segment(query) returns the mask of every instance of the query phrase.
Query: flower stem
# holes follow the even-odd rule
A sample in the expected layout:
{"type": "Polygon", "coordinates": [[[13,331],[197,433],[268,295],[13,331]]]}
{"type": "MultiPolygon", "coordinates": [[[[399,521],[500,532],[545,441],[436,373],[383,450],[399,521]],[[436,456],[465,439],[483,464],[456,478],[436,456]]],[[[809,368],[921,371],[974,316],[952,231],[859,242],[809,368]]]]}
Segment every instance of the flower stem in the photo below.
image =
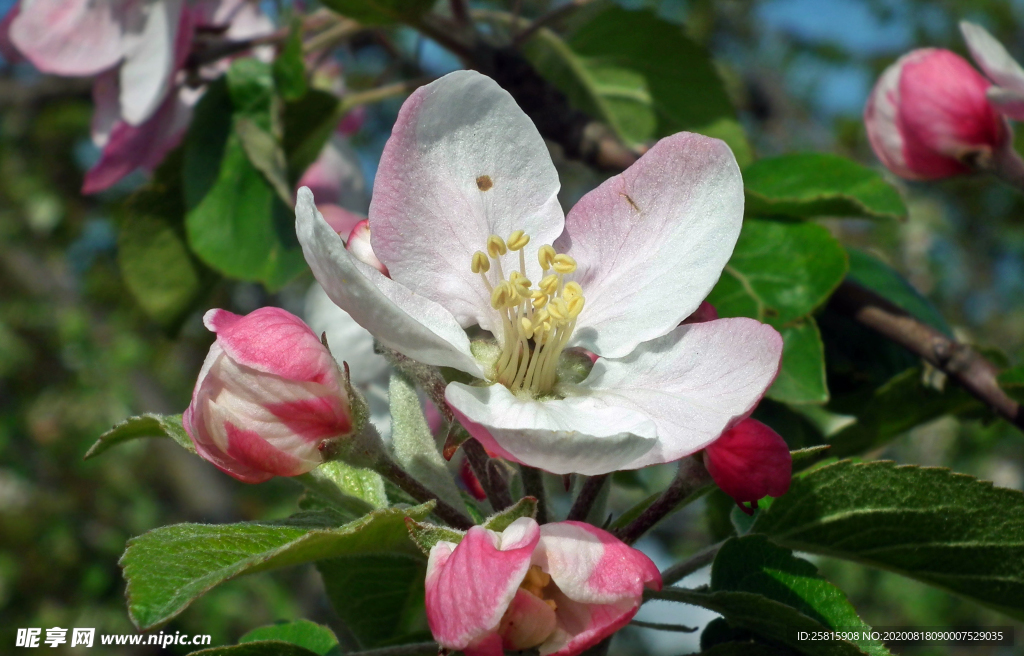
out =
{"type": "Polygon", "coordinates": [[[452,527],[463,530],[467,530],[476,524],[466,515],[440,498],[421,483],[406,472],[391,459],[385,456],[376,464],[375,469],[379,474],[396,484],[402,490],[418,501],[425,502],[433,500],[436,504],[433,512],[452,527]]]}
{"type": "Polygon", "coordinates": [[[668,586],[673,584],[705,566],[711,564],[725,541],[722,541],[707,547],[693,555],[688,559],[666,569],[662,574],[663,585],[668,586]]]}
{"type": "Polygon", "coordinates": [[[596,502],[609,475],[605,474],[596,476],[589,477],[582,487],[567,517],[567,521],[586,521],[595,502],[596,502]]]}
{"type": "Polygon", "coordinates": [[[680,461],[677,476],[666,490],[646,509],[633,521],[617,532],[617,536],[627,544],[632,544],[660,521],[673,512],[688,498],[696,498],[711,482],[711,477],[698,457],[690,456],[680,461]]]}
{"type": "Polygon", "coordinates": [[[469,439],[463,444],[463,448],[469,461],[474,473],[480,482],[494,511],[499,512],[512,505],[511,493],[508,486],[496,469],[490,466],[491,459],[481,444],[475,439],[469,439]]]}
{"type": "Polygon", "coordinates": [[[547,523],[548,519],[547,507],[545,491],[543,481],[543,474],[540,470],[524,465],[520,465],[520,470],[522,478],[525,495],[533,497],[537,499],[537,508],[536,521],[540,524],[547,523]]]}

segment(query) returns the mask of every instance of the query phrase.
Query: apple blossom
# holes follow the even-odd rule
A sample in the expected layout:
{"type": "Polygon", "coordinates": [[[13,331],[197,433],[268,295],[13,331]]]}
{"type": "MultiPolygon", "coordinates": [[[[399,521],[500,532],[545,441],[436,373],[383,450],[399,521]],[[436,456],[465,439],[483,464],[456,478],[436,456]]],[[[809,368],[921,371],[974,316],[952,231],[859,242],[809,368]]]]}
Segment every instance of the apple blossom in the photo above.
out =
{"type": "Polygon", "coordinates": [[[971,171],[973,162],[982,158],[991,159],[996,152],[1009,147],[1012,135],[1008,124],[989,102],[987,95],[991,83],[959,56],[949,50],[926,48],[912,51],[887,68],[876,84],[866,104],[864,118],[869,140],[876,154],[885,166],[899,176],[910,179],[937,179],[971,171]]]}
{"type": "Polygon", "coordinates": [[[743,216],[743,186],[736,160],[722,141],[683,132],[656,143],[636,164],[583,197],[565,218],[557,201],[558,178],[542,138],[508,93],[490,79],[475,72],[459,70],[415,91],[405,103],[381,159],[369,212],[372,249],[391,277],[355,258],[317,210],[309,190],[300,189],[296,210],[298,236],[308,263],[328,295],[385,346],[426,364],[455,368],[473,377],[475,382],[450,382],[445,399],[465,427],[493,454],[556,473],[596,474],[676,460],[704,447],[752,410],[779,371],[782,341],[775,329],[750,319],[732,318],[681,326],[715,284],[736,243],[743,216]],[[601,355],[588,373],[560,355],[574,345],[601,355]],[[480,337],[471,343],[467,330],[476,326],[480,337]]]}
{"type": "Polygon", "coordinates": [[[440,542],[430,549],[425,588],[427,617],[432,633],[442,648],[464,651],[467,656],[501,656],[503,649],[516,650],[538,648],[541,655],[575,656],[626,625],[638,611],[645,587],[660,591],[663,581],[652,560],[605,531],[585,523],[569,521],[539,525],[532,518],[519,518],[500,533],[478,526],[470,529],[460,543],[440,542]]]}
{"type": "Polygon", "coordinates": [[[309,471],[321,464],[320,446],[324,441],[347,436],[353,430],[345,378],[327,348],[300,319],[281,309],[266,306],[243,317],[220,309],[209,310],[203,319],[206,327],[217,335],[202,368],[190,403],[182,421],[199,455],[233,477],[248,483],[259,483],[275,476],[295,476],[309,471]]]}
{"type": "Polygon", "coordinates": [[[718,486],[736,501],[740,508],[750,515],[757,507],[757,501],[765,496],[779,497],[788,491],[792,474],[792,460],[788,445],[775,431],[761,422],[748,418],[727,431],[717,440],[707,446],[703,453],[705,466],[718,486]],[[744,506],[743,502],[752,502],[752,509],[744,506]]]}

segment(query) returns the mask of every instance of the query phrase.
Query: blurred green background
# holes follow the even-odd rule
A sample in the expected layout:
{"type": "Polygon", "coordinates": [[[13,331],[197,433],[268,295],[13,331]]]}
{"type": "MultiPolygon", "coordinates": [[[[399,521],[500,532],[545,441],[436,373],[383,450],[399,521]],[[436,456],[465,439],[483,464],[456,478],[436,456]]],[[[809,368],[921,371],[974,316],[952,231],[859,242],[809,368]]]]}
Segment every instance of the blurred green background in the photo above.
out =
{"type": "MultiPolygon", "coordinates": [[[[300,490],[286,479],[247,487],[169,443],[133,442],[85,463],[82,456],[98,435],[125,417],[144,412],[178,413],[185,408],[211,337],[201,326],[201,308],[176,325],[158,325],[146,317],[119,278],[117,239],[122,202],[144,179],[138,174],[98,197],[80,196],[82,173],[98,156],[87,135],[92,108],[87,82],[44,78],[25,66],[1,66],[0,73],[0,643],[5,654],[18,627],[95,627],[102,633],[134,633],[125,610],[118,559],[128,538],[158,526],[183,521],[218,522],[281,517],[291,512],[300,490]]],[[[1024,61],[1024,1],[966,0],[931,2],[888,0],[678,0],[651,2],[633,0],[625,7],[652,7],[714,53],[756,151],[762,156],[804,150],[835,151],[876,167],[859,115],[871,84],[886,65],[911,47],[942,46],[964,53],[956,22],[965,18],[981,23],[1024,61]]],[[[1024,197],[988,179],[963,179],[919,186],[897,181],[911,209],[907,222],[837,221],[828,224],[845,242],[867,249],[893,265],[938,306],[961,338],[978,345],[996,345],[1017,364],[1024,341],[1024,197]]],[[[212,634],[212,645],[230,644],[260,624],[303,617],[331,624],[332,617],[312,568],[300,568],[228,582],[191,606],[163,631],[212,634]]],[[[950,467],[1016,489],[1024,489],[1024,438],[1010,426],[944,418],[916,429],[868,457],[950,467]]],[[[818,559],[824,575],[844,589],[868,624],[887,626],[1005,625],[1009,621],[978,606],[902,578],[840,562],[818,559]]],[[[686,556],[721,534],[729,502],[716,495],[670,520],[641,546],[663,558],[686,556]]],[[[211,278],[202,306],[245,312],[270,303],[297,309],[312,278],[308,274],[272,296],[256,286],[211,278]]],[[[338,53],[350,81],[377,79],[395,58],[382,41],[366,38],[338,53]]],[[[369,107],[365,126],[352,140],[370,177],[400,102],[396,100],[369,107]]],[[[433,43],[404,28],[392,31],[387,42],[432,75],[456,68],[459,63],[433,43]]],[[[630,629],[614,644],[616,653],[681,653],[697,639],[630,629]]],[[[640,476],[624,476],[611,508],[620,510],[667,482],[672,473],[656,467],[640,476]]],[[[187,653],[186,647],[96,647],[90,650],[46,649],[48,653],[128,654],[187,653]]],[[[569,197],[598,180],[577,164],[565,163],[562,173],[569,197]]],[[[934,654],[1024,653],[934,647],[905,653],[934,654]]],[[[523,16],[538,16],[556,3],[526,0],[520,4],[523,16]]],[[[473,7],[508,9],[512,3],[472,2],[473,7]]],[[[640,618],[664,617],[653,607],[640,618]]],[[[1024,627],[1017,626],[1018,643],[1024,643],[1024,627]]]]}

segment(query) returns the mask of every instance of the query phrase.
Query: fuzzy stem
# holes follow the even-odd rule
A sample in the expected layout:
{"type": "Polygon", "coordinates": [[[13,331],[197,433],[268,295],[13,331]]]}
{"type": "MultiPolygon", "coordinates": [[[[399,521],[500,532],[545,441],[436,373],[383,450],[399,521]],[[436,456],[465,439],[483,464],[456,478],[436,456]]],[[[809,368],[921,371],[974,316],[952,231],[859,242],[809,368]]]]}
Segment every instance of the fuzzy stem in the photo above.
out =
{"type": "Polygon", "coordinates": [[[634,520],[617,532],[618,537],[627,544],[632,544],[665,517],[675,511],[681,502],[694,495],[711,482],[711,478],[699,457],[690,456],[680,461],[677,476],[661,496],[657,499],[634,520]]]}
{"type": "Polygon", "coordinates": [[[492,476],[492,471],[489,466],[490,458],[481,444],[475,438],[468,440],[462,445],[474,473],[481,484],[494,511],[499,512],[512,505],[511,494],[507,484],[496,475],[492,476]]]}
{"type": "Polygon", "coordinates": [[[605,474],[596,476],[589,477],[582,487],[567,517],[567,521],[585,521],[589,514],[594,504],[600,495],[602,489],[609,475],[605,474]]]}
{"type": "Polygon", "coordinates": [[[523,482],[525,496],[531,496],[537,499],[537,508],[536,521],[540,524],[548,523],[548,518],[546,496],[543,481],[543,474],[540,470],[524,465],[520,465],[520,470],[523,482]]]}
{"type": "Polygon", "coordinates": [[[413,498],[420,502],[435,501],[436,505],[433,512],[439,517],[453,527],[462,530],[467,530],[476,524],[469,517],[444,501],[417,480],[408,474],[389,458],[385,457],[378,462],[375,469],[381,475],[394,483],[413,498]]]}

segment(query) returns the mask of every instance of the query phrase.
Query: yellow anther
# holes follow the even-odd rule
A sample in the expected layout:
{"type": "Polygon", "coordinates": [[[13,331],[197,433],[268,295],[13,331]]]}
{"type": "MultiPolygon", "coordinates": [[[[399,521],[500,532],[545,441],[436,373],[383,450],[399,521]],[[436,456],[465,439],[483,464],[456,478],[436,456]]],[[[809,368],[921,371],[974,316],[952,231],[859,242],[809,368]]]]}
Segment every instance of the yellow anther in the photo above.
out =
{"type": "Polygon", "coordinates": [[[548,295],[539,290],[534,290],[531,294],[533,307],[536,309],[542,308],[548,303],[549,299],[548,295]]]}
{"type": "Polygon", "coordinates": [[[507,246],[509,250],[518,251],[525,247],[530,242],[530,236],[525,234],[522,230],[517,230],[510,235],[507,241],[507,246]]]}
{"type": "Polygon", "coordinates": [[[477,251],[472,255],[471,269],[473,273],[485,273],[489,271],[490,267],[490,262],[486,254],[481,251],[477,251]]]}
{"type": "Polygon", "coordinates": [[[543,245],[538,252],[538,260],[542,269],[546,270],[551,268],[553,262],[556,256],[556,252],[551,245],[543,245]]]}
{"type": "Polygon", "coordinates": [[[554,274],[550,274],[541,280],[539,287],[541,291],[550,296],[556,294],[558,287],[558,276],[554,274]]]}
{"type": "Polygon", "coordinates": [[[502,238],[496,235],[491,235],[487,241],[487,250],[491,258],[495,258],[507,254],[507,248],[506,244],[502,238]]]}
{"type": "Polygon", "coordinates": [[[523,317],[520,321],[521,330],[527,339],[529,339],[533,337],[535,329],[529,318],[523,317]]]}
{"type": "Polygon", "coordinates": [[[503,281],[494,288],[491,295],[491,304],[494,309],[499,310],[505,309],[510,303],[511,298],[515,293],[513,288],[507,281],[503,281]]]}
{"type": "Polygon", "coordinates": [[[563,254],[559,254],[554,256],[552,267],[557,273],[564,274],[569,274],[574,272],[577,267],[576,261],[570,256],[563,254]]]}
{"type": "Polygon", "coordinates": [[[576,319],[582,311],[585,303],[585,298],[581,295],[568,301],[569,318],[576,319]]]}
{"type": "Polygon", "coordinates": [[[582,296],[582,288],[575,280],[570,282],[566,283],[563,289],[562,295],[567,301],[571,303],[573,299],[582,296]]]}
{"type": "Polygon", "coordinates": [[[547,307],[549,313],[553,321],[558,325],[563,324],[567,319],[569,315],[569,309],[564,299],[560,298],[555,298],[547,307]]]}

